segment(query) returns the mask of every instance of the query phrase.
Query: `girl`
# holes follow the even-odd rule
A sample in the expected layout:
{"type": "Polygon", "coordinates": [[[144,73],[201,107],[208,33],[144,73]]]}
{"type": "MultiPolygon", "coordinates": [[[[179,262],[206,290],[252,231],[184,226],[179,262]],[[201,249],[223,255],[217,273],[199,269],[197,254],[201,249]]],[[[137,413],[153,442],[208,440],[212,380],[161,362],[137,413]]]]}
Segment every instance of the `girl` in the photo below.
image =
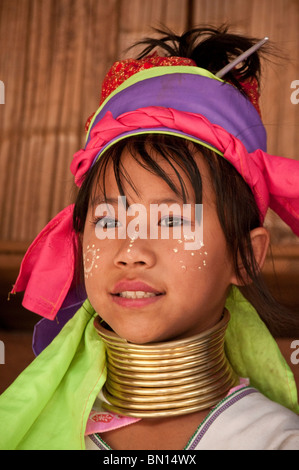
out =
{"type": "Polygon", "coordinates": [[[88,122],[85,148],[76,153],[71,166],[79,191],[75,205],[64,210],[47,225],[28,250],[13,292],[25,290],[23,305],[45,317],[35,328],[34,347],[38,357],[3,395],[0,401],[1,447],[6,449],[299,449],[299,410],[294,379],[271,334],[277,335],[298,327],[298,321],[277,306],[263,284],[260,273],[269,246],[269,236],[262,224],[268,207],[274,209],[299,235],[298,161],[267,155],[266,138],[258,107],[259,56],[255,51],[221,80],[218,73],[231,60],[254,45],[255,41],[220,30],[197,28],[181,36],[165,33],[160,40],[146,40],[146,49],[136,60],[130,59],[115,63],[103,82],[100,108],[88,122]],[[153,50],[160,46],[160,56],[153,50]]]}

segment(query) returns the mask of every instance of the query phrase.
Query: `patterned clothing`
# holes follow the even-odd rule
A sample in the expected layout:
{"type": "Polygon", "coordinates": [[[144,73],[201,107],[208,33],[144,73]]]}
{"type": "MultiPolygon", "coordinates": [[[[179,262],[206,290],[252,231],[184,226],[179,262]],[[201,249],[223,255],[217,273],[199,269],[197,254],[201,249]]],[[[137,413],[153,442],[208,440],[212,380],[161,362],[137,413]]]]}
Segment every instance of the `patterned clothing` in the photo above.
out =
{"type": "MultiPolygon", "coordinates": [[[[214,407],[199,426],[194,434],[189,440],[184,450],[299,450],[299,416],[268,399],[252,387],[244,387],[230,394],[214,407]]],[[[112,450],[98,434],[93,434],[85,438],[86,450],[112,450]]]]}

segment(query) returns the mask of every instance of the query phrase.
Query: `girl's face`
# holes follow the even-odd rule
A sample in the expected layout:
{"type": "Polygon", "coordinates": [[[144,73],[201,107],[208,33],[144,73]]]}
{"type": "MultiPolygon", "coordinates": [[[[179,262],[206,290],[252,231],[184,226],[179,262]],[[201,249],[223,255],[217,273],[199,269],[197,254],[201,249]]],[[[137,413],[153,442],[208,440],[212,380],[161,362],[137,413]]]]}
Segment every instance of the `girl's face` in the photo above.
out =
{"type": "MultiPolygon", "coordinates": [[[[214,192],[207,167],[202,156],[197,153],[196,158],[203,182],[203,237],[200,249],[185,249],[193,241],[189,234],[186,239],[182,224],[183,202],[161,178],[141,167],[126,150],[122,156],[122,163],[135,187],[123,181],[128,206],[141,203],[144,215],[146,209],[147,217],[138,219],[141,223],[133,233],[132,224],[136,229],[136,206],[134,212],[127,212],[125,220],[118,210],[119,193],[112,167],[107,167],[106,178],[106,201],[110,209],[107,213],[98,209],[104,200],[100,188],[94,188],[96,196],[89,205],[83,237],[83,252],[85,283],[88,297],[95,310],[118,335],[132,342],[141,344],[188,337],[206,330],[216,324],[222,314],[229,287],[235,280],[232,261],[228,255],[225,238],[217,217],[214,192]],[[154,220],[149,216],[153,204],[164,204],[164,209],[154,221],[159,237],[151,237],[150,227],[154,220]],[[142,224],[143,239],[136,233],[142,224]],[[172,204],[176,204],[173,211],[166,211],[172,204]],[[172,236],[175,229],[180,231],[180,235],[172,236]],[[107,237],[99,240],[99,233],[107,237]],[[165,236],[165,230],[169,230],[169,237],[165,236]]],[[[195,230],[195,199],[192,187],[187,177],[183,177],[189,198],[187,202],[192,205],[193,211],[189,212],[184,224],[195,230]]],[[[154,155],[160,165],[176,181],[175,171],[160,156],[154,155]]]]}

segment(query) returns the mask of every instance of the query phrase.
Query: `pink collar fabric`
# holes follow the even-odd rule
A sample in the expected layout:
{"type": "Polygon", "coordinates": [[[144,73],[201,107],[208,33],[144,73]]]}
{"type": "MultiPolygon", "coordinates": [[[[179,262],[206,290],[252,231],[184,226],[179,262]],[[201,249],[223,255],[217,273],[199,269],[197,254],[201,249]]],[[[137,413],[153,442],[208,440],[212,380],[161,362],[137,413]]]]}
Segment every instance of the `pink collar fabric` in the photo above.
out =
{"type": "MultiPolygon", "coordinates": [[[[109,111],[93,128],[87,146],[75,154],[71,168],[78,186],[96,159],[100,157],[106,147],[116,141],[136,133],[169,133],[200,142],[214,149],[233,165],[251,188],[260,211],[262,222],[269,207],[276,212],[291,228],[295,234],[299,236],[299,161],[270,155],[259,149],[249,154],[241,141],[216,124],[212,124],[203,116],[195,113],[179,111],[175,109],[154,106],[143,108],[122,114],[115,119],[109,111]]],[[[76,255],[78,248],[78,238],[72,227],[73,206],[69,206],[54,218],[44,229],[34,241],[27,252],[22,263],[19,275],[11,293],[25,291],[23,302],[24,307],[50,320],[55,318],[73,284],[76,266],[76,255]]]]}

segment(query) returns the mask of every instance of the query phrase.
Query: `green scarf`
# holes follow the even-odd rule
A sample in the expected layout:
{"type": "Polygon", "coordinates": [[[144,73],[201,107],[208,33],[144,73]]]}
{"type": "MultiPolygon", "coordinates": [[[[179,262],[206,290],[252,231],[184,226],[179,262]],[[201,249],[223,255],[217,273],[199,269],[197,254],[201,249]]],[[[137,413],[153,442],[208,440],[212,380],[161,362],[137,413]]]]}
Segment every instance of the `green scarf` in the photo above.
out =
{"type": "MultiPolygon", "coordinates": [[[[94,311],[88,299],[46,349],[41,353],[0,397],[0,450],[78,450],[85,449],[84,434],[88,417],[93,404],[106,379],[105,356],[104,347],[93,326],[94,311]]],[[[236,371],[242,377],[249,377],[252,385],[271,399],[278,402],[294,411],[299,412],[296,387],[293,375],[280,352],[278,346],[253,308],[241,295],[237,289],[233,289],[231,296],[227,299],[227,307],[231,313],[231,317],[226,336],[226,349],[228,357],[236,371]]]]}
{"type": "Polygon", "coordinates": [[[233,288],[231,293],[226,302],[226,307],[232,315],[226,333],[225,340],[226,354],[233,368],[239,376],[250,379],[250,385],[256,388],[262,393],[270,399],[288,408],[294,412],[299,413],[298,397],[296,384],[293,373],[282,355],[276,342],[252,305],[245,299],[237,288],[233,288]]]}
{"type": "Polygon", "coordinates": [[[3,394],[0,398],[0,449],[21,450],[25,449],[36,450],[67,450],[84,449],[84,434],[89,413],[97,395],[101,389],[106,379],[105,356],[104,348],[93,325],[93,319],[95,312],[87,300],[74,316],[63,328],[60,333],[51,343],[27,368],[3,394]]]}

